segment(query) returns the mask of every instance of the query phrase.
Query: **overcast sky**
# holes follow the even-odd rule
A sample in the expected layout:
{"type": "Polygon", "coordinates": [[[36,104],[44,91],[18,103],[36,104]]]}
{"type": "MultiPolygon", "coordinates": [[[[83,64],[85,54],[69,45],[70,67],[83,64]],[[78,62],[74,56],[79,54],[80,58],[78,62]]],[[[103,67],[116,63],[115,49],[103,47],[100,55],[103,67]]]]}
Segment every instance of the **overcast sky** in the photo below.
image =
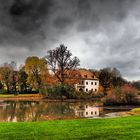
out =
{"type": "Polygon", "coordinates": [[[106,67],[115,67],[119,69],[124,77],[130,80],[140,80],[140,50],[140,0],[0,0],[0,63],[14,60],[19,64],[24,62],[25,58],[30,55],[44,56],[47,50],[57,47],[60,44],[65,44],[72,52],[75,55],[81,60],[81,67],[84,67],[94,69],[98,69],[106,67]]]}

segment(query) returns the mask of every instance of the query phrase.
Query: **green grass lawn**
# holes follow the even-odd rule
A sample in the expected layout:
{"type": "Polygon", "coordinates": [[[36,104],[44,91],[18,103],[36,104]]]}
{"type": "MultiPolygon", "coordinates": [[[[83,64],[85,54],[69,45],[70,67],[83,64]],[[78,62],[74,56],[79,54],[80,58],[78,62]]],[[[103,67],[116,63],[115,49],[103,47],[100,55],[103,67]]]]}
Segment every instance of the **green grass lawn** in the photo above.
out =
{"type": "Polygon", "coordinates": [[[57,140],[62,139],[67,140],[72,139],[93,140],[140,140],[140,117],[137,116],[133,117],[135,116],[131,117],[127,117],[110,119],[89,119],[62,121],[53,121],[43,122],[23,123],[0,123],[0,140],[57,140]]]}

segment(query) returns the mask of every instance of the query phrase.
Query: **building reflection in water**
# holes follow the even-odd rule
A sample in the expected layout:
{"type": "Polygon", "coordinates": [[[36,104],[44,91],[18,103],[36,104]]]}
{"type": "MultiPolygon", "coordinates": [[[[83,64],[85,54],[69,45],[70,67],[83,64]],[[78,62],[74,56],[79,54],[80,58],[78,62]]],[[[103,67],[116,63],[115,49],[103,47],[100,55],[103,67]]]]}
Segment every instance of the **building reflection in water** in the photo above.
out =
{"type": "Polygon", "coordinates": [[[94,117],[99,117],[100,113],[100,108],[98,107],[85,105],[84,106],[80,106],[80,107],[75,109],[75,115],[78,117],[83,117],[87,118],[94,117]]]}
{"type": "Polygon", "coordinates": [[[47,102],[43,101],[37,102],[30,101],[32,102],[23,102],[25,101],[17,102],[11,101],[9,102],[0,102],[0,122],[15,122],[39,121],[65,119],[69,119],[85,117],[97,117],[102,113],[101,108],[95,107],[95,105],[86,105],[83,103],[75,103],[57,102],[47,102]]]}

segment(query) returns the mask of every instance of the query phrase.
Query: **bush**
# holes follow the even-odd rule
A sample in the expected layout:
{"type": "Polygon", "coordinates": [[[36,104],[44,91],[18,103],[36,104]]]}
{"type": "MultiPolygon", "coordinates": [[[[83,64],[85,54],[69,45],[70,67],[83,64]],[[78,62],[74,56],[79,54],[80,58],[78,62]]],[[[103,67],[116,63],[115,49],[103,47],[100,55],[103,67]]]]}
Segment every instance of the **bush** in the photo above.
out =
{"type": "Polygon", "coordinates": [[[74,97],[74,93],[75,89],[72,87],[67,85],[58,85],[47,89],[47,97],[50,98],[58,98],[60,99],[65,98],[63,99],[67,98],[69,99],[70,98],[76,98],[74,97]]]}
{"type": "Polygon", "coordinates": [[[132,105],[139,104],[139,103],[136,97],[137,97],[137,94],[138,96],[136,89],[131,86],[126,85],[124,86],[120,87],[122,88],[117,88],[113,90],[113,92],[107,95],[103,100],[104,104],[107,105],[132,105]]]}
{"type": "Polygon", "coordinates": [[[74,94],[75,98],[78,99],[91,99],[92,98],[92,94],[90,93],[85,92],[81,91],[75,91],[74,94]]]}
{"type": "Polygon", "coordinates": [[[71,86],[67,85],[56,85],[58,86],[54,86],[50,88],[47,88],[47,93],[43,94],[46,95],[47,98],[62,99],[62,98],[67,99],[65,98],[70,99],[87,99],[100,98],[104,97],[104,94],[103,93],[99,93],[91,92],[93,91],[86,93],[88,92],[79,91],[75,91],[75,88],[71,86]]]}
{"type": "Polygon", "coordinates": [[[1,89],[0,92],[0,94],[7,94],[7,90],[3,89],[1,89]]]}
{"type": "Polygon", "coordinates": [[[78,99],[91,99],[100,98],[104,97],[104,94],[102,93],[95,92],[91,91],[87,92],[79,91],[75,91],[74,94],[75,98],[78,99]]]}
{"type": "Polygon", "coordinates": [[[102,92],[96,92],[94,93],[93,93],[92,97],[95,98],[102,98],[106,95],[102,92]]]}
{"type": "MultiPolygon", "coordinates": [[[[20,93],[18,94],[38,94],[40,92],[37,90],[33,90],[29,91],[16,91],[20,93]]],[[[12,91],[12,93],[13,93],[13,92],[12,91]]]]}
{"type": "Polygon", "coordinates": [[[136,108],[132,109],[129,113],[132,115],[140,115],[140,108],[136,108]]]}

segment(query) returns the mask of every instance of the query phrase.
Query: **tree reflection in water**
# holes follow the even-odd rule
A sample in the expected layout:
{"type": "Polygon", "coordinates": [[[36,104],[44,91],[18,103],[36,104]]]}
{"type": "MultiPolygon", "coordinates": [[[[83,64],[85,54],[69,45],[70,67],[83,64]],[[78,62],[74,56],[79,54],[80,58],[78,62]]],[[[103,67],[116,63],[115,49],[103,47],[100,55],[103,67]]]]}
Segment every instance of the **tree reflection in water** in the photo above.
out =
{"type": "Polygon", "coordinates": [[[90,105],[84,105],[81,103],[75,103],[57,102],[48,102],[42,101],[38,102],[32,101],[8,101],[6,102],[0,103],[0,121],[3,122],[14,122],[33,121],[40,121],[58,119],[69,119],[83,117],[92,117],[87,115],[83,116],[78,115],[78,109],[80,112],[81,106],[83,110],[83,108],[87,107],[86,110],[89,109],[92,113],[91,109],[96,108],[96,114],[94,111],[93,113],[97,115],[99,115],[99,111],[97,107],[93,107],[90,105]]]}

